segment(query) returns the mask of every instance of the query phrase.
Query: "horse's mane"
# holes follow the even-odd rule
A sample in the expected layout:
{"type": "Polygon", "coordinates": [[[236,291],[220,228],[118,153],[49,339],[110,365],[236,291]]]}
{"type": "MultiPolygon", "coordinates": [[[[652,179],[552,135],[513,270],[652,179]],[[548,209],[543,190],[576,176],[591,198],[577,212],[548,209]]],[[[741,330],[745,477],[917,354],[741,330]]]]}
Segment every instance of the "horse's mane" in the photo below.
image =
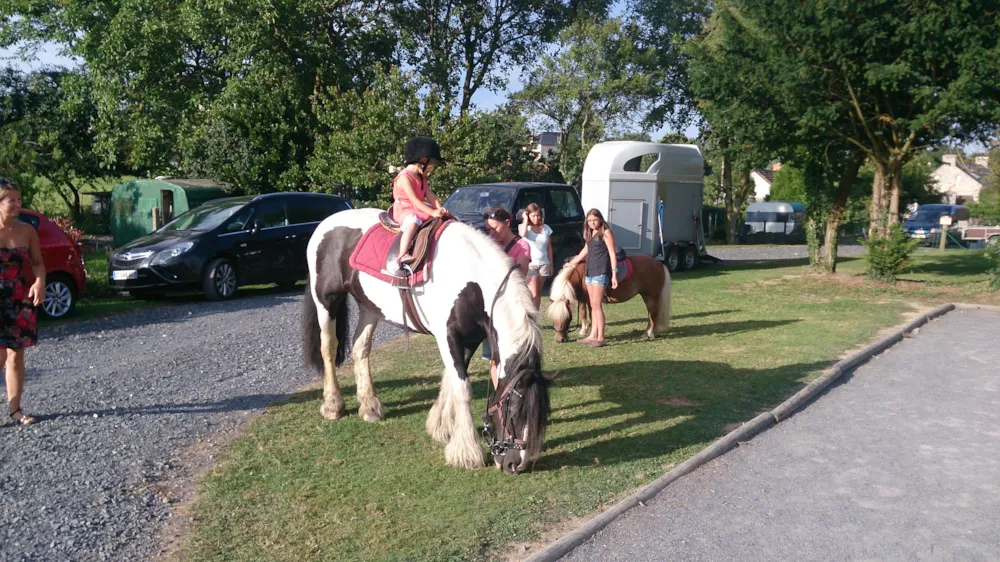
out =
{"type": "MultiPolygon", "coordinates": [[[[513,350],[540,350],[541,334],[536,322],[537,312],[524,279],[519,271],[514,271],[509,278],[505,289],[497,301],[494,312],[506,312],[511,323],[513,350]]],[[[512,260],[495,241],[470,226],[461,224],[449,226],[445,233],[458,226],[469,242],[487,263],[485,269],[493,273],[496,285],[492,287],[483,287],[485,303],[488,313],[495,295],[509,268],[513,266],[512,260]]]]}
{"type": "Polygon", "coordinates": [[[554,322],[562,323],[568,321],[571,315],[572,307],[576,306],[578,302],[576,292],[569,279],[576,268],[563,268],[554,279],[551,285],[550,292],[550,297],[551,303],[547,311],[550,319],[554,322]]]}

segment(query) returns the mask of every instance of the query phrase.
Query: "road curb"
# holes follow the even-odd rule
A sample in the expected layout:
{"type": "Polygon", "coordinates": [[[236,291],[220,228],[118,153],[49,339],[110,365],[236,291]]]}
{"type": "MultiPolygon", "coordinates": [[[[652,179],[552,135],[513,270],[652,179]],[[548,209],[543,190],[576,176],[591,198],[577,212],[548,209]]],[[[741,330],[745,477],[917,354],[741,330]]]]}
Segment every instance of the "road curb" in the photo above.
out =
{"type": "Polygon", "coordinates": [[[820,377],[772,410],[762,413],[716,441],[689,459],[649,484],[528,558],[524,562],[551,562],[561,558],[597,533],[626,511],[651,499],[670,484],[685,475],[792,415],[796,411],[826,389],[830,384],[850,370],[884,351],[924,324],[957,308],[1000,308],[982,306],[947,303],[924,313],[885,336],[825,370],[820,377]]]}

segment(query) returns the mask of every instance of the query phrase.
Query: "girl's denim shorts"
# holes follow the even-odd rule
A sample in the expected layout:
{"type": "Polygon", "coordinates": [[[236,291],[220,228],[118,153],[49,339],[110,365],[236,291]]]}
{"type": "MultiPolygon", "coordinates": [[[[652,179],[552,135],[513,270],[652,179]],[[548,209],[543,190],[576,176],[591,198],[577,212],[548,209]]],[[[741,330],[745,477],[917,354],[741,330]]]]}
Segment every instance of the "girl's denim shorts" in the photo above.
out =
{"type": "Polygon", "coordinates": [[[610,281],[610,276],[606,274],[594,276],[585,276],[585,285],[602,285],[608,288],[610,281]]]}

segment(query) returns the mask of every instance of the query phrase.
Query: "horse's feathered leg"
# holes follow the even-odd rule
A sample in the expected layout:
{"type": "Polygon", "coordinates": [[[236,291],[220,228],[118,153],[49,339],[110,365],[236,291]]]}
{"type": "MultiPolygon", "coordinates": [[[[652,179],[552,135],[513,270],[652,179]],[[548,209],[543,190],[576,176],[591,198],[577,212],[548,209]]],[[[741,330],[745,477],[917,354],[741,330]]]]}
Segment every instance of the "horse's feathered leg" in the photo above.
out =
{"type": "Polygon", "coordinates": [[[428,434],[434,440],[444,444],[449,443],[454,423],[454,407],[451,400],[451,382],[453,378],[446,368],[443,372],[439,394],[432,407],[428,416],[425,427],[428,434]]]}
{"type": "Polygon", "coordinates": [[[381,421],[384,417],[381,403],[374,390],[369,365],[369,356],[372,345],[373,335],[379,319],[378,314],[363,306],[359,306],[359,321],[355,331],[352,353],[357,391],[357,397],[360,405],[359,410],[359,416],[366,421],[373,422],[381,421]]]}
{"type": "Polygon", "coordinates": [[[579,332],[579,337],[585,337],[590,335],[590,324],[589,296],[585,292],[582,298],[579,299],[578,304],[578,313],[580,320],[581,328],[579,332]]]}
{"type": "Polygon", "coordinates": [[[658,295],[648,295],[643,292],[642,297],[647,308],[648,324],[645,333],[645,339],[650,340],[654,339],[655,337],[656,318],[658,313],[659,307],[658,295]]]}
{"type": "Polygon", "coordinates": [[[320,348],[322,355],[324,371],[323,403],[320,410],[325,419],[339,419],[345,415],[345,404],[336,374],[336,359],[339,342],[337,336],[337,329],[338,315],[334,316],[341,306],[346,306],[346,294],[334,300],[334,306],[328,309],[321,302],[317,309],[318,322],[320,326],[320,348]]]}
{"type": "MultiPolygon", "coordinates": [[[[471,412],[472,398],[471,384],[467,376],[461,377],[455,365],[455,356],[450,347],[449,338],[439,336],[437,340],[442,359],[445,366],[442,382],[442,393],[447,388],[448,396],[440,411],[441,421],[447,421],[446,416],[451,416],[451,435],[445,448],[446,463],[451,466],[474,469],[484,467],[483,453],[479,443],[471,412]]],[[[442,402],[440,395],[437,404],[442,402]]]]}

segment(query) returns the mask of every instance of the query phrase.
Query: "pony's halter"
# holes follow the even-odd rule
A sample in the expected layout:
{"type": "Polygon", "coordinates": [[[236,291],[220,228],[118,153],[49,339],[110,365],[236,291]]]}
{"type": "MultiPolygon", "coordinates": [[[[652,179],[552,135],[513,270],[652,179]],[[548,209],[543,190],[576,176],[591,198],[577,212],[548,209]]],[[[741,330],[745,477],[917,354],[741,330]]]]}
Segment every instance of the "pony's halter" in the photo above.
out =
{"type": "Polygon", "coordinates": [[[487,441],[488,447],[493,456],[504,456],[508,449],[525,450],[528,444],[525,440],[518,438],[512,426],[512,417],[510,413],[510,394],[516,394],[520,399],[524,396],[513,388],[527,371],[522,371],[507,384],[499,399],[492,406],[488,405],[487,411],[483,418],[484,424],[483,433],[487,441]],[[500,426],[503,431],[503,440],[497,439],[492,430],[491,415],[495,413],[499,414],[500,426]]]}
{"type": "MultiPolygon", "coordinates": [[[[487,410],[483,417],[483,427],[482,432],[487,442],[487,446],[493,456],[503,456],[508,449],[523,450],[527,448],[527,441],[517,438],[512,427],[513,418],[510,413],[510,403],[511,393],[515,394],[520,398],[524,397],[514,388],[527,371],[521,371],[507,384],[497,401],[490,406],[490,395],[487,396],[487,410]],[[494,433],[491,417],[495,413],[499,414],[500,426],[503,432],[502,440],[497,438],[494,433]]],[[[506,288],[511,274],[519,267],[515,264],[507,273],[496,294],[491,305],[489,327],[487,335],[488,339],[492,337],[493,329],[493,312],[497,301],[506,288]]],[[[491,341],[491,352],[495,354],[498,347],[491,341]]]]}

